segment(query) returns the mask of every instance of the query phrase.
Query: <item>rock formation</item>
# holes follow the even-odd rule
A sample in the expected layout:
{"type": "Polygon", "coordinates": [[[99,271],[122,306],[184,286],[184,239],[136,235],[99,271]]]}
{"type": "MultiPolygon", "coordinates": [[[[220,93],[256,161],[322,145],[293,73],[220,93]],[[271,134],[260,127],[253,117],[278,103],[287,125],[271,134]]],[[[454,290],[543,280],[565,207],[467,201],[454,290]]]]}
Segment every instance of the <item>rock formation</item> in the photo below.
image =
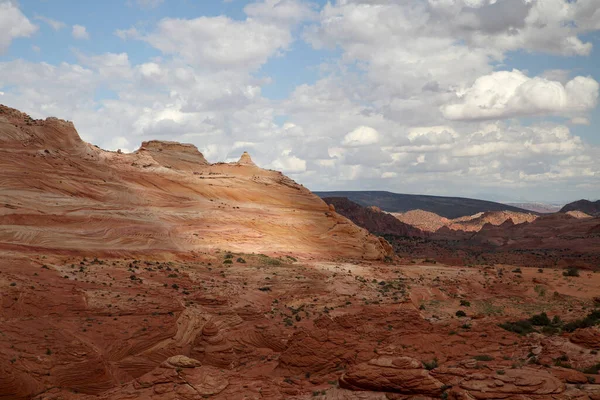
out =
{"type": "Polygon", "coordinates": [[[245,151],[244,151],[240,158],[238,162],[239,165],[253,166],[257,166],[256,165],[253,161],[249,153],[245,151]]]}
{"type": "Polygon", "coordinates": [[[308,190],[280,173],[257,168],[246,152],[237,164],[209,164],[194,145],[160,141],[145,141],[138,151],[130,154],[104,151],[81,140],[72,123],[56,119],[34,120],[20,112],[1,105],[0,110],[0,180],[3,186],[0,201],[4,206],[0,212],[0,247],[76,253],[133,254],[150,251],[155,253],[203,251],[220,247],[240,251],[279,254],[292,252],[296,255],[377,259],[389,254],[379,240],[338,214],[329,212],[328,205],[308,190]]]}

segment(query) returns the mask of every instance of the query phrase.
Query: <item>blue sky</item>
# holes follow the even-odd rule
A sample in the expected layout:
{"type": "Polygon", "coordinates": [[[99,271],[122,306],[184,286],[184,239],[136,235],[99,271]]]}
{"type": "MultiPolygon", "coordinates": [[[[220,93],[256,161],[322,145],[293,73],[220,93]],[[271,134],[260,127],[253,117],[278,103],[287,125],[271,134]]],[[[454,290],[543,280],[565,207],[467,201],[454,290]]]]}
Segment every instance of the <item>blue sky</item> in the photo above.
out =
{"type": "Polygon", "coordinates": [[[194,143],[212,161],[233,160],[246,149],[262,167],[280,169],[311,189],[379,189],[399,192],[465,196],[480,195],[495,200],[565,201],[600,197],[600,147],[598,95],[600,76],[600,4],[593,0],[417,0],[412,2],[352,0],[313,1],[291,0],[249,0],[211,1],[173,0],[110,0],[102,2],[55,0],[0,0],[0,83],[0,102],[42,118],[53,115],[74,121],[84,139],[108,149],[134,151],[141,141],[156,138],[194,143]]]}

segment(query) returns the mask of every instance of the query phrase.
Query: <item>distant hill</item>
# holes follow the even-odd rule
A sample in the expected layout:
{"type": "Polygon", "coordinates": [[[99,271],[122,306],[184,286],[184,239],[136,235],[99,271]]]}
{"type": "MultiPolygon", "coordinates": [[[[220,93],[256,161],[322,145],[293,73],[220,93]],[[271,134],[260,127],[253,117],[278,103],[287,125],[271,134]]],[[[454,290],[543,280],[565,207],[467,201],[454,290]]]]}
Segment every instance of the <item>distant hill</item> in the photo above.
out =
{"type": "Polygon", "coordinates": [[[582,199],[568,204],[563,207],[560,211],[561,212],[565,213],[569,211],[580,211],[586,214],[593,216],[600,216],[600,199],[594,202],[587,200],[582,199]]]}
{"type": "Polygon", "coordinates": [[[400,194],[384,191],[321,191],[323,192],[313,192],[322,198],[327,197],[344,197],[363,206],[376,206],[387,212],[404,212],[418,209],[431,212],[447,218],[456,218],[475,214],[480,212],[495,211],[513,211],[525,213],[530,213],[531,211],[509,205],[488,201],[466,198],[422,195],[400,194]]]}
{"type": "Polygon", "coordinates": [[[518,203],[508,202],[503,204],[505,204],[516,207],[542,214],[547,213],[552,213],[559,212],[563,204],[557,204],[535,203],[518,203]]]}
{"type": "Polygon", "coordinates": [[[408,224],[402,222],[390,214],[384,212],[374,207],[364,207],[343,197],[326,197],[322,198],[326,203],[334,206],[337,213],[342,215],[349,219],[357,225],[366,229],[370,232],[376,234],[389,234],[401,236],[420,237],[427,236],[423,231],[408,224]]]}

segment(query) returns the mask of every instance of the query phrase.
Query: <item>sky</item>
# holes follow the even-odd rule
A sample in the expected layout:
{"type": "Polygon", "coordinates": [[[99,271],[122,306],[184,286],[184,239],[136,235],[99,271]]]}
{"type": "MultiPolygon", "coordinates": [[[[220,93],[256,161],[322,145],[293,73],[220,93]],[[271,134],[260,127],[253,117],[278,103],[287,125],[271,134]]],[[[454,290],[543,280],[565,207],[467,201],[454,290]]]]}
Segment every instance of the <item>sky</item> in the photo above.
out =
{"type": "Polygon", "coordinates": [[[280,0],[0,0],[0,102],[39,118],[54,116],[74,122],[82,139],[108,150],[135,151],[143,141],[155,139],[194,143],[210,162],[235,161],[246,150],[260,167],[280,170],[312,190],[386,190],[395,192],[474,197],[499,201],[566,202],[583,198],[600,199],[600,111],[598,104],[600,74],[600,0],[336,0],[324,1],[280,0]]]}

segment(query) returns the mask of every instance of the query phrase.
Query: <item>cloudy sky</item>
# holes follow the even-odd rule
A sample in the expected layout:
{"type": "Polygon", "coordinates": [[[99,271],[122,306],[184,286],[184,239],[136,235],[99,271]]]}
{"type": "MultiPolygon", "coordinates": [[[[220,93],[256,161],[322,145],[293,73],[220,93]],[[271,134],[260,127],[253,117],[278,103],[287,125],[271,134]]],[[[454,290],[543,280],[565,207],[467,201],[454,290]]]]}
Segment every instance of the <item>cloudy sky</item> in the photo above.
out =
{"type": "Polygon", "coordinates": [[[156,139],[194,143],[211,162],[235,160],[246,149],[262,167],[279,169],[313,190],[389,190],[394,192],[470,196],[499,200],[562,201],[600,197],[600,111],[598,105],[600,73],[600,0],[343,0],[319,1],[287,0],[0,0],[0,102],[38,117],[55,116],[74,121],[83,139],[107,149],[135,150],[143,140],[156,139]]]}

